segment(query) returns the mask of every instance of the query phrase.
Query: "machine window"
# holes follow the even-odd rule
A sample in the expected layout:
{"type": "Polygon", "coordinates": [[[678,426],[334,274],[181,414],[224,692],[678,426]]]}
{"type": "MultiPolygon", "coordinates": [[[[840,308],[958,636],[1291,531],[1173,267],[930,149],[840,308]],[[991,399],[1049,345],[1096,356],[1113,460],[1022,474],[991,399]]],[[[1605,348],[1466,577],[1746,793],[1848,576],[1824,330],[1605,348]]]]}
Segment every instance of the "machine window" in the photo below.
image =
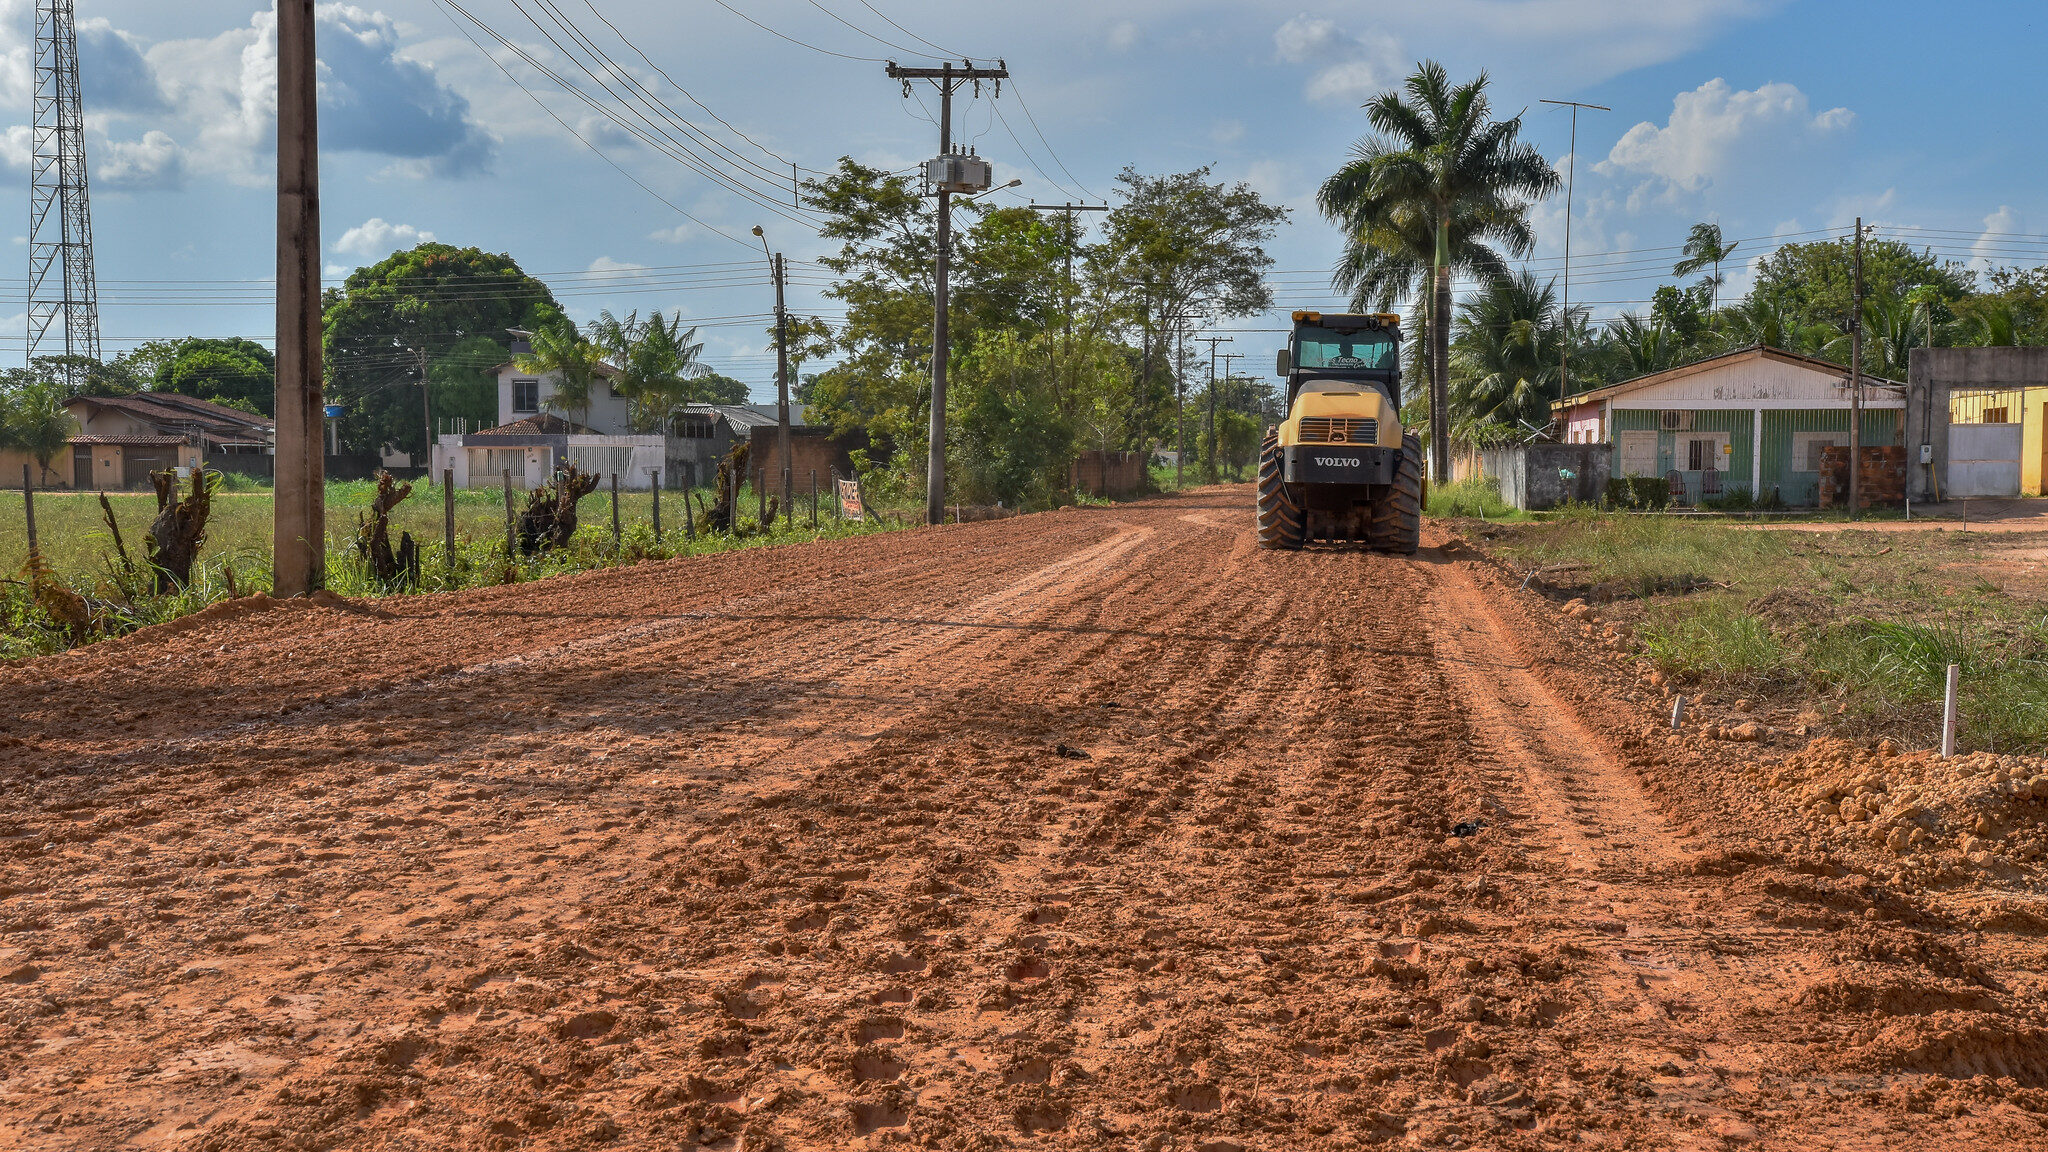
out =
{"type": "Polygon", "coordinates": [[[1297,330],[1297,343],[1293,361],[1295,367],[1307,369],[1362,370],[1391,369],[1397,366],[1397,344],[1392,332],[1381,329],[1344,333],[1313,327],[1302,327],[1297,330]]]}

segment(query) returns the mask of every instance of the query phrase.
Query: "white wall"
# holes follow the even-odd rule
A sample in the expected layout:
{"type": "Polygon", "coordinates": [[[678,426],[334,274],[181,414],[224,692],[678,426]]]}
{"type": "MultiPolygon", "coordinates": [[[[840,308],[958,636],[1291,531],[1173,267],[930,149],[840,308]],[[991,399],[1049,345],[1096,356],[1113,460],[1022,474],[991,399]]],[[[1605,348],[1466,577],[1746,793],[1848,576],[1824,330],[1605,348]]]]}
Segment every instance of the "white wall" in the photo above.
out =
{"type": "Polygon", "coordinates": [[[610,381],[602,380],[592,386],[588,416],[580,410],[571,410],[549,406],[560,377],[558,373],[535,374],[523,373],[508,365],[498,373],[498,425],[505,425],[536,413],[513,411],[513,382],[518,379],[538,379],[539,411],[548,412],[591,427],[598,435],[625,435],[630,433],[628,400],[616,394],[610,381]]]}

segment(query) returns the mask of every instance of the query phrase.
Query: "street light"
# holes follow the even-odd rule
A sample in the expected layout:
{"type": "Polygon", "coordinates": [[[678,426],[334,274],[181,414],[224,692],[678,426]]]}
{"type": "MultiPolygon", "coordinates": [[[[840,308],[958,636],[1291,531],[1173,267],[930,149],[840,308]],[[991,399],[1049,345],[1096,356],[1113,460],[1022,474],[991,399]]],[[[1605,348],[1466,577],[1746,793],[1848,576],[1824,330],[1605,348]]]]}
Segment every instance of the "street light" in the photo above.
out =
{"type": "Polygon", "coordinates": [[[969,195],[963,195],[958,198],[964,201],[973,201],[997,191],[1004,190],[1020,186],[1022,182],[1021,178],[1016,178],[1005,184],[989,188],[980,193],[969,195]]]}

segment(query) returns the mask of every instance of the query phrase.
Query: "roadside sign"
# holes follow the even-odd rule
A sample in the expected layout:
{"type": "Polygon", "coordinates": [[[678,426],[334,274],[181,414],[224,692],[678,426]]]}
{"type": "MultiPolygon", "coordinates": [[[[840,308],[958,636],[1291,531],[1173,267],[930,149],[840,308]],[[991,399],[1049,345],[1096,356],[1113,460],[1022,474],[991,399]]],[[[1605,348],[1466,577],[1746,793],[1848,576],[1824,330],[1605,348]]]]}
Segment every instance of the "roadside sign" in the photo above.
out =
{"type": "Polygon", "coordinates": [[[338,404],[328,404],[324,406],[325,417],[329,419],[339,419],[343,417],[345,413],[345,406],[338,404]]]}
{"type": "Polygon", "coordinates": [[[860,521],[864,519],[864,511],[859,483],[857,479],[852,480],[842,479],[837,481],[843,518],[849,520],[860,521]]]}

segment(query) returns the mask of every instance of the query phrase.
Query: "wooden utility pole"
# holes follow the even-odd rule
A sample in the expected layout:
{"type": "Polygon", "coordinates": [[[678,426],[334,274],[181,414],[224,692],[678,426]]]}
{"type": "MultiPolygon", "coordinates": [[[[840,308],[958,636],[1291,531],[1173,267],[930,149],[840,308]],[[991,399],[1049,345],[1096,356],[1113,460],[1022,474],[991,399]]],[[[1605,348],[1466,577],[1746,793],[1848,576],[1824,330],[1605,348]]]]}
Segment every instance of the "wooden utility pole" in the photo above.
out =
{"type": "Polygon", "coordinates": [[[1543,103],[1571,107],[1570,149],[1568,153],[1567,202],[1565,207],[1562,300],[1560,311],[1560,364],[1559,399],[1570,395],[1568,368],[1571,333],[1569,301],[1570,237],[1576,154],[1576,118],[1581,109],[1612,111],[1609,107],[1570,101],[1542,99],[1543,103]]]}
{"type": "MultiPolygon", "coordinates": [[[[951,191],[938,191],[937,239],[935,256],[934,331],[930,404],[926,523],[935,525],[943,523],[945,508],[945,461],[946,391],[949,350],[949,302],[948,281],[951,239],[951,191]]],[[[940,68],[904,68],[889,62],[886,74],[904,82],[907,96],[911,80],[926,79],[934,81],[941,94],[940,152],[943,157],[952,153],[951,112],[953,94],[963,85],[987,79],[999,82],[1009,76],[1000,59],[996,68],[979,68],[969,63],[958,68],[948,61],[940,68]]]]}
{"type": "Polygon", "coordinates": [[[1074,246],[1078,236],[1074,212],[1105,212],[1109,210],[1109,205],[1077,205],[1070,202],[1059,205],[1044,205],[1032,203],[1026,205],[1027,209],[1037,211],[1063,212],[1066,216],[1066,232],[1063,238],[1064,274],[1062,289],[1064,324],[1064,336],[1068,351],[1071,352],[1072,330],[1073,271],[1072,267],[1074,246]]]}
{"type": "Polygon", "coordinates": [[[1205,480],[1210,483],[1217,482],[1216,454],[1217,450],[1215,424],[1217,408],[1217,375],[1216,371],[1217,345],[1223,342],[1235,342],[1233,337],[1198,338],[1198,342],[1205,342],[1210,345],[1211,357],[1208,394],[1207,429],[1209,455],[1205,465],[1205,480]]]}
{"type": "Polygon", "coordinates": [[[1850,387],[1851,393],[1849,463],[1849,515],[1851,519],[1860,519],[1861,475],[1860,458],[1863,397],[1861,378],[1863,281],[1863,221],[1858,217],[1855,224],[1852,305],[1849,320],[1851,342],[1850,387]]]}
{"type": "Polygon", "coordinates": [[[785,304],[786,269],[782,255],[778,253],[774,257],[777,327],[777,373],[778,451],[781,482],[781,507],[787,520],[792,498],[792,442],[790,400],[790,378],[787,339],[787,314],[785,304]]]}
{"type": "Polygon", "coordinates": [[[276,438],[273,550],[274,591],[277,596],[307,595],[325,586],[324,478],[320,276],[320,237],[314,0],[277,0],[278,64],[276,372],[274,402],[276,438]]]}

